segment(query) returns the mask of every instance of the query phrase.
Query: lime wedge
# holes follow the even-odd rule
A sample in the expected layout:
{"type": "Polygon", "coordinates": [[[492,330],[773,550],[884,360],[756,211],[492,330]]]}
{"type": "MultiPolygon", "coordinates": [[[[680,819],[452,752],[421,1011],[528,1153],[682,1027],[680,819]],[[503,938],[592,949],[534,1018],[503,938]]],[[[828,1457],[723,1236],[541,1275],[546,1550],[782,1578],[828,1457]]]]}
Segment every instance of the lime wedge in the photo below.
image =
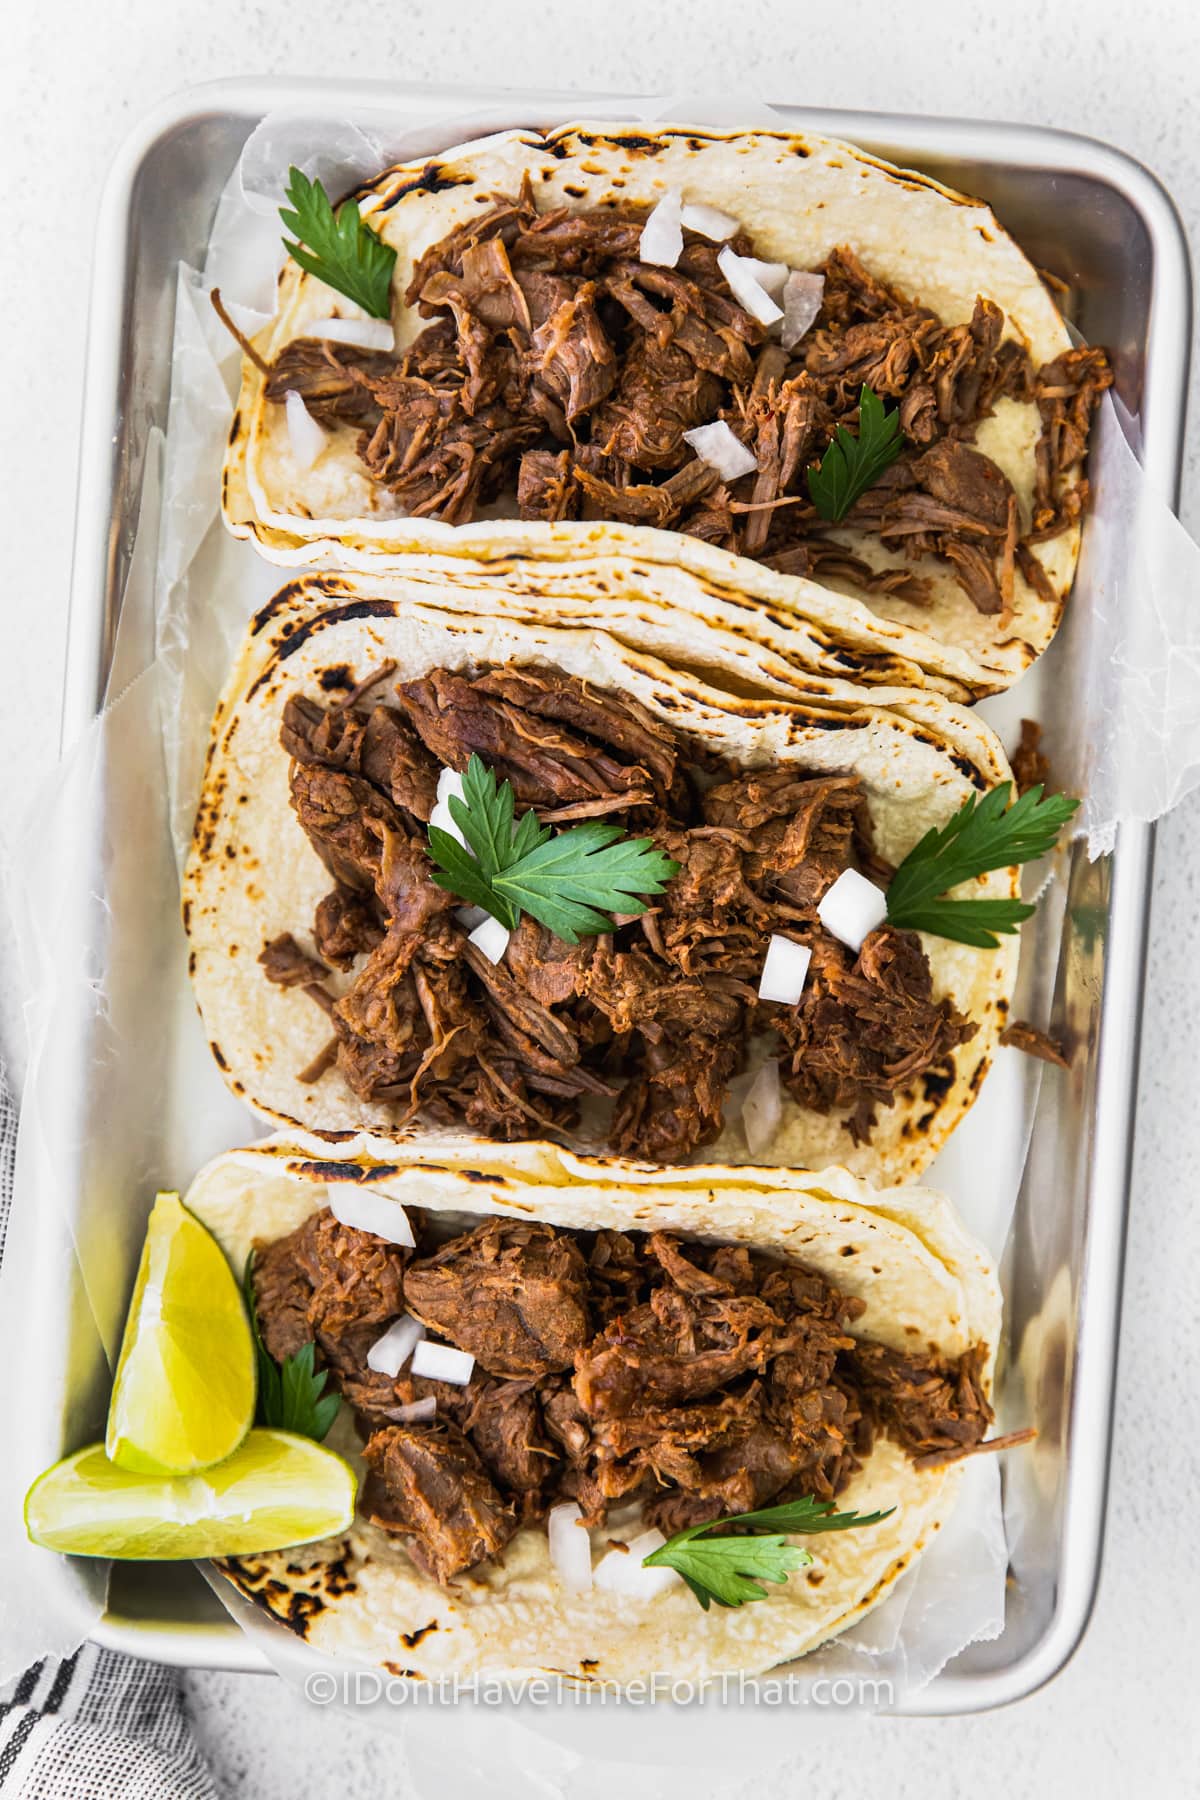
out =
{"type": "Polygon", "coordinates": [[[106,1447],[110,1459],[124,1469],[142,1474],[186,1474],[221,1461],[242,1441],[253,1422],[256,1390],[255,1355],[249,1323],[238,1285],[216,1240],[182,1204],[177,1194],[159,1193],[152,1209],[120,1352],[107,1422],[106,1447]]]}
{"type": "Polygon", "coordinates": [[[64,1553],[122,1559],[185,1559],[239,1555],[292,1546],[344,1532],[354,1517],[356,1478],[348,1463],[311,1439],[276,1430],[255,1429],[224,1462],[199,1474],[158,1478],[115,1467],[100,1444],[87,1447],[49,1469],[34,1482],[25,1500],[25,1525],[35,1544],[64,1553]]]}

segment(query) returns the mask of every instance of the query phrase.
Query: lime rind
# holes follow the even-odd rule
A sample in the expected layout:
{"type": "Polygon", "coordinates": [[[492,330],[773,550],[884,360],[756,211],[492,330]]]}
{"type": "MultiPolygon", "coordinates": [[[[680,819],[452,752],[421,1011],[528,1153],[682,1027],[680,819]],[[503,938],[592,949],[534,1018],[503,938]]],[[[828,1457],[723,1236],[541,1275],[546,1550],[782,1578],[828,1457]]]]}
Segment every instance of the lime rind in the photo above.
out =
{"type": "Polygon", "coordinates": [[[165,1477],[137,1473],[114,1465],[101,1445],[91,1445],[53,1466],[35,1481],[25,1499],[27,1535],[38,1545],[62,1553],[127,1560],[175,1560],[242,1555],[295,1546],[342,1534],[353,1521],[357,1485],[354,1471],[339,1455],[310,1439],[278,1430],[254,1429],[227,1459],[199,1474],[165,1477]]]}
{"type": "Polygon", "coordinates": [[[241,1292],[218,1244],[174,1194],[161,1193],[151,1213],[117,1366],[106,1436],[108,1458],[131,1473],[153,1475],[188,1474],[222,1461],[237,1448],[252,1425],[256,1396],[256,1357],[241,1292]]]}

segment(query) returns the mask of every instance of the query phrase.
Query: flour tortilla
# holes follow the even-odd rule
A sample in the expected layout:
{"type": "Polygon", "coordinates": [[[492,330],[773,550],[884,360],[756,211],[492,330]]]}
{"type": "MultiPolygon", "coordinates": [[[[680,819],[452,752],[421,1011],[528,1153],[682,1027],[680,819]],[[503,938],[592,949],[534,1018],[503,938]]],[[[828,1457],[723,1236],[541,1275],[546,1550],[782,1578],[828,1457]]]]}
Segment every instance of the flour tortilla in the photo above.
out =
{"type": "MultiPolygon", "coordinates": [[[[393,281],[393,325],[401,348],[429,322],[402,301],[416,259],[454,227],[481,212],[484,196],[516,192],[528,171],[542,207],[589,208],[608,200],[653,203],[669,188],[729,212],[753,235],[758,255],[803,269],[816,267],[840,243],[854,247],[872,272],[953,323],[969,321],[977,294],[992,299],[1006,315],[1006,335],[1025,343],[1036,366],[1070,349],[1066,325],[1033,266],[985,205],[835,140],[803,134],[572,124],[547,134],[513,131],[450,149],[432,163],[398,165],[356,190],[364,219],[398,252],[393,281]]],[[[224,472],[223,507],[229,527],[281,563],[309,562],[333,550],[350,565],[417,552],[491,559],[519,556],[571,561],[605,552],[685,568],[716,591],[787,612],[854,648],[871,639],[924,669],[935,688],[973,697],[1007,687],[1051,641],[1079,556],[1077,527],[1034,548],[1055,595],[1044,600],[1017,575],[1012,618],[1005,624],[978,613],[944,566],[930,559],[908,566],[931,581],[933,600],[926,606],[838,581],[833,588],[783,574],[680,533],[602,522],[520,522],[513,515],[460,526],[400,516],[391,495],[371,479],[356,453],[356,430],[340,427],[312,468],[299,468],[292,454],[283,406],[266,403],[262,376],[247,359],[224,472]]],[[[255,344],[267,362],[320,318],[358,315],[354,305],[288,260],[280,273],[278,310],[255,344]]],[[[977,443],[1006,472],[1029,519],[1040,422],[1035,404],[1003,399],[979,429],[977,443]]],[[[899,562],[872,537],[842,529],[832,534],[874,565],[899,562]]]]}
{"type": "MultiPolygon", "coordinates": [[[[544,1529],[523,1530],[506,1550],[502,1565],[482,1568],[445,1590],[419,1572],[394,1538],[360,1519],[345,1536],[297,1549],[240,1558],[222,1567],[237,1587],[321,1652],[417,1679],[446,1677],[513,1678],[542,1671],[582,1682],[624,1683],[661,1672],[679,1679],[764,1671],[818,1646],[877,1606],[947,1521],[959,1487],[959,1467],[918,1470],[895,1444],[881,1439],[838,1503],[859,1511],[898,1509],[876,1527],[803,1539],[816,1562],[751,1606],[702,1612],[682,1584],[647,1602],[603,1594],[567,1595],[554,1577],[544,1529]]],[[[742,1243],[806,1264],[867,1304],[854,1333],[899,1347],[932,1347],[952,1358],[979,1341],[989,1346],[988,1383],[1000,1330],[1000,1295],[994,1267],[942,1196],[921,1189],[881,1196],[836,1169],[811,1177],[755,1171],[753,1187],[734,1169],[665,1172],[617,1162],[589,1170],[564,1157],[553,1183],[529,1172],[530,1155],[523,1147],[489,1146],[483,1165],[473,1165],[463,1140],[436,1138],[378,1160],[318,1160],[281,1136],[219,1158],[199,1174],[185,1202],[216,1236],[237,1271],[251,1249],[294,1230],[341,1183],[352,1182],[428,1210],[448,1234],[489,1216],[516,1216],[579,1229],[668,1230],[710,1241],[742,1243]]],[[[635,1509],[625,1509],[592,1536],[598,1553],[607,1539],[629,1540],[642,1528],[635,1509]]],[[[355,1439],[347,1429],[337,1446],[355,1459],[355,1439]]]]}
{"type": "MultiPolygon", "coordinates": [[[[320,680],[327,669],[356,682],[390,658],[397,666],[395,680],[416,678],[438,665],[467,670],[508,662],[556,668],[635,699],[657,718],[700,737],[739,766],[794,763],[815,773],[853,769],[865,782],[879,854],[896,864],[930,827],[946,822],[969,795],[1011,778],[1000,744],[976,716],[933,695],[909,689],[849,690],[841,697],[746,698],[740,691],[746,647],[721,630],[677,616],[671,638],[661,618],[653,626],[673,665],[617,641],[599,629],[560,628],[496,608],[490,615],[457,610],[452,589],[434,606],[426,584],[395,575],[365,580],[311,575],[287,586],[254,619],[216,713],[193,845],[184,876],[184,911],[195,991],[213,1054],[235,1092],[276,1125],[328,1133],[363,1130],[410,1139],[421,1136],[421,1123],[402,1125],[402,1108],[356,1098],[335,1068],[308,1085],[297,1077],[328,1041],[328,1023],[307,995],[270,984],[256,961],[264,943],[287,931],[309,950],[315,910],[331,879],[289,807],[287,756],[279,742],[280,717],[290,694],[328,698],[320,680]],[[685,672],[693,655],[703,661],[705,678],[685,672]]],[[[880,1114],[868,1143],[854,1145],[839,1114],[816,1115],[785,1097],[783,1123],[764,1160],[809,1170],[840,1161],[858,1174],[887,1181],[911,1179],[929,1162],[978,1092],[1008,1010],[1020,947],[1014,938],[989,951],[926,936],[934,989],[980,1025],[975,1037],[955,1051],[952,1078],[931,1072],[880,1114]]],[[[725,1132],[702,1156],[711,1161],[752,1162],[733,1105],[725,1132]]],[[[1018,892],[1018,871],[1007,869],[970,886],[970,893],[1012,897],[1018,892]]],[[[590,608],[594,628],[606,622],[604,596],[590,608]]],[[[331,989],[350,984],[347,975],[330,979],[331,989]]]]}

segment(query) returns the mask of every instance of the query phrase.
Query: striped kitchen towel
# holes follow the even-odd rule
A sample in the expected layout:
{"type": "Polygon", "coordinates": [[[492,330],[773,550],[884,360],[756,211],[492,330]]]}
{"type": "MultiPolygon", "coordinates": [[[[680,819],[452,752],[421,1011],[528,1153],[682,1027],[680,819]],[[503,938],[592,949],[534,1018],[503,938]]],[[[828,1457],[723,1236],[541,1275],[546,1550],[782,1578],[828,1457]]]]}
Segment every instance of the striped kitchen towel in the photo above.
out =
{"type": "Polygon", "coordinates": [[[0,1693],[0,1792],[6,1800],[130,1800],[218,1800],[218,1791],[185,1718],[178,1673],[87,1643],[68,1658],[39,1661],[0,1693]]]}

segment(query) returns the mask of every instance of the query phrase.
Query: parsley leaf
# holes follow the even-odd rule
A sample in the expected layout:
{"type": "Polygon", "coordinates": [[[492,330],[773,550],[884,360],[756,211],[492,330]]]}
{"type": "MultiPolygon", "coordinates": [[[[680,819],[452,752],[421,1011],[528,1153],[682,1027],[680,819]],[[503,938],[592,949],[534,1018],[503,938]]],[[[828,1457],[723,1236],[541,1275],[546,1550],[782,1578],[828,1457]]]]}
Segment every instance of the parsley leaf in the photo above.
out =
{"type": "Polygon", "coordinates": [[[391,280],[397,253],[361,220],[357,201],[345,200],[335,213],[321,181],[309,181],[300,169],[292,165],[286,191],[292,210],[280,207],[280,220],[299,242],[283,239],[287,252],[300,267],[357,303],[372,317],[389,320],[391,313],[391,280]]]}
{"type": "Polygon", "coordinates": [[[618,826],[593,820],[554,835],[530,809],[516,819],[513,789],[473,754],[463,780],[463,796],[449,798],[449,811],[470,849],[465,849],[448,833],[433,825],[428,830],[429,851],[436,868],[432,879],[442,888],[488,911],[511,931],[526,912],[566,942],[614,930],[613,913],[636,915],[646,910],[644,895],[659,893],[680,867],[646,839],[626,839],[618,826]]]}
{"type": "Polygon", "coordinates": [[[310,1437],[321,1442],[329,1432],[340,1406],[340,1397],[335,1393],[324,1394],[328,1372],[314,1370],[315,1344],[310,1341],[279,1365],[271,1356],[260,1335],[253,1285],[254,1251],[247,1256],[243,1280],[243,1291],[255,1343],[258,1371],[256,1423],[310,1437]]]}
{"type": "Polygon", "coordinates": [[[643,1559],[644,1566],[667,1566],[678,1571],[706,1612],[712,1601],[731,1608],[767,1597],[762,1581],[785,1582],[791,1570],[813,1563],[811,1553],[789,1543],[783,1534],[809,1534],[868,1526],[887,1518],[894,1509],[863,1515],[854,1512],[836,1513],[832,1503],[806,1498],[684,1529],[643,1559]],[[710,1536],[730,1526],[737,1527],[737,1535],[710,1536]]]}
{"type": "Polygon", "coordinates": [[[1042,785],[1030,788],[1011,805],[1012,783],[1005,783],[980,797],[973,794],[944,827],[931,829],[906,856],[894,875],[887,894],[887,920],[900,928],[923,930],[982,948],[997,948],[999,935],[1011,934],[1036,909],[1016,899],[943,899],[949,889],[989,871],[1035,860],[1051,851],[1061,830],[1078,808],[1078,799],[1060,794],[1043,797],[1042,785]]]}
{"type": "Polygon", "coordinates": [[[684,1532],[644,1559],[645,1564],[671,1566],[682,1576],[705,1612],[714,1599],[719,1606],[734,1607],[768,1597],[762,1581],[785,1583],[791,1570],[812,1564],[811,1553],[790,1544],[783,1535],[693,1538],[684,1532]]]}
{"type": "Polygon", "coordinates": [[[858,436],[852,435],[845,426],[839,426],[820,463],[809,467],[806,477],[809,494],[819,514],[828,521],[839,522],[855,502],[899,455],[903,447],[898,408],[888,411],[869,385],[863,385],[860,395],[858,436]]]}

